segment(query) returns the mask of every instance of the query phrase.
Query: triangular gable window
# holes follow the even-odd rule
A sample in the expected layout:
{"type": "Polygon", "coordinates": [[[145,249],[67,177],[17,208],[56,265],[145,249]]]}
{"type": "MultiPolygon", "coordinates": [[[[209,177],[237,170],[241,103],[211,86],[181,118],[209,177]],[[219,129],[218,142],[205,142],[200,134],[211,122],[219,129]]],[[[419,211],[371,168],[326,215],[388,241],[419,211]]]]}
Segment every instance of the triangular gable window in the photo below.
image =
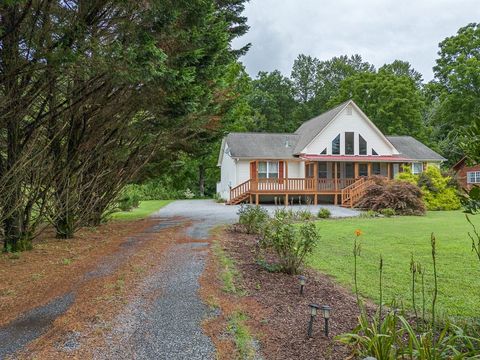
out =
{"type": "Polygon", "coordinates": [[[327,148],[326,148],[319,154],[324,155],[328,154],[327,153],[327,148]]]}
{"type": "Polygon", "coordinates": [[[365,139],[360,135],[359,136],[359,155],[367,155],[367,143],[365,139]]]}
{"type": "Polygon", "coordinates": [[[372,147],[372,155],[378,155],[378,154],[372,147]]]}
{"type": "Polygon", "coordinates": [[[339,133],[332,142],[332,154],[337,155],[341,154],[340,153],[340,135],[339,133]]]}

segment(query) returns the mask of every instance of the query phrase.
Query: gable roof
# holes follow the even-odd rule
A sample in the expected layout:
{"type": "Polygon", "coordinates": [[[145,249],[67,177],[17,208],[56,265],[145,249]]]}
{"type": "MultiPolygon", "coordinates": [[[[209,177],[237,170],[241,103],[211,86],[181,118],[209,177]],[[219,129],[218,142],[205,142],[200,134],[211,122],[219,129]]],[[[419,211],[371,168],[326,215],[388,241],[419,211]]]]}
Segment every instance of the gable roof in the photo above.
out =
{"type": "Polygon", "coordinates": [[[225,142],[230,152],[230,157],[235,158],[282,159],[294,158],[294,149],[299,139],[299,135],[293,134],[263,133],[229,133],[226,138],[225,142]]]}
{"type": "Polygon", "coordinates": [[[295,132],[300,138],[294,150],[294,153],[297,154],[301,152],[333,119],[342,111],[351,100],[349,100],[342,103],[336,107],[322,114],[303,123],[295,132]]]}
{"type": "Polygon", "coordinates": [[[445,161],[446,159],[422,143],[414,138],[410,136],[387,136],[387,138],[392,144],[403,156],[413,160],[426,161],[445,161]]]}

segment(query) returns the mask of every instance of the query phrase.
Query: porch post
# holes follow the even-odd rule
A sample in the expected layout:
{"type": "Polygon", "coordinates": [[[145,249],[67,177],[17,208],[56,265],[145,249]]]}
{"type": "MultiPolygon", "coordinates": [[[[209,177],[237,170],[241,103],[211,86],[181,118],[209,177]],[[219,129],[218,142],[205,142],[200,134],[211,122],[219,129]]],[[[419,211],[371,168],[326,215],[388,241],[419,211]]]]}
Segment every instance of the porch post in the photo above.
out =
{"type": "Polygon", "coordinates": [[[356,161],[354,164],[354,178],[357,179],[359,175],[359,165],[356,161]]]}
{"type": "Polygon", "coordinates": [[[318,188],[318,161],[315,161],[314,164],[314,191],[317,192],[318,188]]]}
{"type": "Polygon", "coordinates": [[[288,205],[289,199],[288,193],[286,193],[285,198],[285,207],[289,206],[288,205]]]}
{"type": "Polygon", "coordinates": [[[368,177],[372,176],[372,163],[370,163],[372,162],[368,163],[368,177]]]}
{"type": "Polygon", "coordinates": [[[257,192],[255,196],[255,200],[257,207],[259,204],[259,195],[257,192]]]}
{"type": "Polygon", "coordinates": [[[392,164],[391,163],[387,163],[387,178],[390,179],[391,179],[391,168],[392,164]]]}
{"type": "Polygon", "coordinates": [[[337,195],[338,187],[337,170],[337,162],[334,162],[334,188],[335,192],[334,197],[334,204],[337,205],[338,199],[338,193],[337,195]]]}

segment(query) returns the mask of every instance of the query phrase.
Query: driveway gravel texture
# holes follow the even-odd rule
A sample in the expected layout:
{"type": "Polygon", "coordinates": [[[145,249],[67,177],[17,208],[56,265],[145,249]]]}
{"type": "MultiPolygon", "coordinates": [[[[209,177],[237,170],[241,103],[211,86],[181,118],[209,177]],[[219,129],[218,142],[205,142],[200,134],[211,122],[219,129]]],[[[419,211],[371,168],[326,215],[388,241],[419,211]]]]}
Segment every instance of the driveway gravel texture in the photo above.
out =
{"type": "MultiPolygon", "coordinates": [[[[204,269],[208,251],[210,232],[215,226],[234,223],[238,218],[239,206],[228,206],[209,200],[180,200],[171,203],[151,216],[155,220],[155,225],[143,232],[129,238],[122,246],[128,250],[121,253],[121,257],[126,257],[135,252],[135,243],[140,241],[151,232],[158,232],[165,228],[185,224],[178,231],[185,231],[185,236],[167,249],[158,261],[158,266],[153,273],[139,280],[141,290],[126,304],[125,308],[113,322],[113,327],[105,337],[105,345],[92,350],[95,359],[215,359],[215,350],[210,338],[203,333],[201,323],[205,318],[214,315],[199,297],[199,278],[204,269]]],[[[65,312],[75,300],[75,293],[68,293],[63,296],[24,314],[18,319],[0,329],[0,360],[24,348],[27,343],[39,337],[48,330],[54,320],[65,312]]],[[[110,274],[114,271],[121,260],[116,253],[110,255],[100,264],[85,275],[85,281],[110,274]]],[[[346,217],[359,215],[356,211],[335,206],[324,205],[320,206],[292,206],[293,209],[307,209],[316,214],[321,207],[327,207],[331,212],[333,217],[346,217]]],[[[267,210],[272,214],[279,207],[266,205],[267,210]]],[[[75,348],[82,345],[75,344],[75,348]]]]}

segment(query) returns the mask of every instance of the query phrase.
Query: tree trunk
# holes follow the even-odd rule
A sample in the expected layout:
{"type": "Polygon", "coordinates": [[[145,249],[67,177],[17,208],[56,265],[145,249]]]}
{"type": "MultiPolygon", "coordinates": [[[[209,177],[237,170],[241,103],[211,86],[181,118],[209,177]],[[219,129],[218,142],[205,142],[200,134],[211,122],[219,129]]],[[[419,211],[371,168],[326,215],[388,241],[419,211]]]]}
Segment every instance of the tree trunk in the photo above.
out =
{"type": "Polygon", "coordinates": [[[205,195],[205,167],[203,163],[202,162],[199,166],[199,193],[200,197],[204,197],[205,195]]]}
{"type": "Polygon", "coordinates": [[[5,166],[1,171],[0,176],[7,177],[5,180],[6,197],[2,209],[4,217],[3,225],[4,229],[4,251],[21,251],[31,248],[31,240],[24,231],[25,225],[23,220],[22,203],[22,184],[20,174],[15,174],[22,149],[21,140],[21,114],[19,100],[21,98],[15,73],[20,64],[19,53],[19,39],[16,24],[19,14],[18,6],[11,6],[9,13],[4,15],[3,24],[5,32],[9,34],[3,41],[3,53],[4,73],[6,80],[4,83],[4,92],[7,106],[0,110],[5,114],[6,118],[7,148],[5,166]]]}

